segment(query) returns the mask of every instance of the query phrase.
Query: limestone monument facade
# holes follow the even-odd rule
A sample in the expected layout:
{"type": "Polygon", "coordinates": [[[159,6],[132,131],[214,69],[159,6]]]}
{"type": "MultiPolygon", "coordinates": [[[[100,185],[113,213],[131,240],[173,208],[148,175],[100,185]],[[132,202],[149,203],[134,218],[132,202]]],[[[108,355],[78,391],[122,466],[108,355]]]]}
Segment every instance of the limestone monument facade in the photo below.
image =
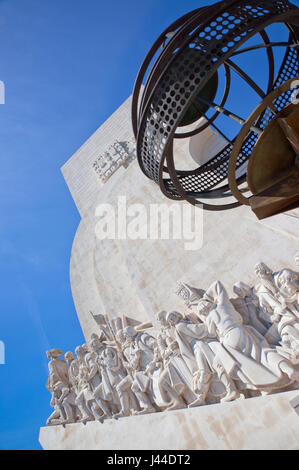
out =
{"type": "MultiPolygon", "coordinates": [[[[292,449],[299,448],[299,329],[299,209],[294,210],[260,221],[243,206],[226,213],[204,212],[199,208],[202,238],[196,230],[189,232],[194,239],[192,249],[186,249],[186,237],[129,237],[119,229],[119,218],[125,209],[128,221],[132,220],[132,207],[146,210],[161,203],[172,212],[174,202],[161,196],[154,183],[142,177],[136,160],[135,147],[130,121],[130,97],[87,141],[61,169],[81,216],[81,220],[72,247],[70,266],[70,279],[75,306],[86,340],[84,345],[74,345],[73,351],[62,351],[59,344],[46,353],[49,359],[49,377],[47,383],[52,408],[47,422],[40,432],[40,442],[44,449],[292,449]],[[98,237],[104,215],[103,208],[114,216],[119,231],[109,238],[98,237]]],[[[212,129],[208,128],[199,136],[179,142],[176,151],[183,163],[190,151],[195,161],[202,161],[224,143],[212,129]]],[[[139,233],[148,228],[148,217],[138,217],[139,233]]],[[[178,218],[174,218],[173,231],[179,223],[178,218]]]]}

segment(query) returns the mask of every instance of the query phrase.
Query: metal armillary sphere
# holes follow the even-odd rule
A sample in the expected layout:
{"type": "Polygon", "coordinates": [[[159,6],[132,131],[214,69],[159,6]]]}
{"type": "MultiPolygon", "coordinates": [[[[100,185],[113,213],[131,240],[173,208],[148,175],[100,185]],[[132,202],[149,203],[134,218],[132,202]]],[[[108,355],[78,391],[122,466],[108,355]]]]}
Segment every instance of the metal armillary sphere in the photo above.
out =
{"type": "Polygon", "coordinates": [[[299,83],[298,57],[299,51],[299,8],[286,0],[226,0],[188,13],[168,27],[156,41],[146,56],[136,79],[132,103],[132,124],[137,143],[137,153],[139,164],[144,174],[159,185],[164,195],[171,199],[187,201],[194,205],[200,203],[205,210],[226,210],[245,204],[250,205],[259,219],[299,206],[299,172],[298,168],[299,142],[299,100],[294,100],[299,83]],[[185,170],[175,169],[174,140],[192,137],[204,131],[209,125],[227,140],[224,148],[209,160],[195,169],[185,170]],[[258,95],[260,103],[254,112],[247,119],[227,110],[226,104],[231,91],[231,74],[233,70],[258,95]],[[265,74],[268,82],[265,91],[240,67],[235,63],[236,57],[260,49],[265,50],[265,74]],[[217,119],[224,114],[236,121],[243,127],[234,139],[228,139],[217,125],[217,119]],[[271,42],[266,29],[275,23],[279,23],[288,30],[288,40],[284,42],[271,42]],[[276,77],[274,52],[276,47],[284,52],[276,77]],[[226,78],[222,98],[215,99],[218,94],[220,70],[226,78]],[[261,39],[256,46],[250,41],[255,35],[261,39]],[[221,204],[213,203],[213,199],[220,199],[221,204]],[[160,53],[153,64],[154,57],[161,48],[160,53]],[[195,123],[196,127],[190,130],[190,125],[195,123]],[[146,76],[144,89],[141,84],[146,76]],[[233,198],[228,204],[225,198],[233,198]]]}

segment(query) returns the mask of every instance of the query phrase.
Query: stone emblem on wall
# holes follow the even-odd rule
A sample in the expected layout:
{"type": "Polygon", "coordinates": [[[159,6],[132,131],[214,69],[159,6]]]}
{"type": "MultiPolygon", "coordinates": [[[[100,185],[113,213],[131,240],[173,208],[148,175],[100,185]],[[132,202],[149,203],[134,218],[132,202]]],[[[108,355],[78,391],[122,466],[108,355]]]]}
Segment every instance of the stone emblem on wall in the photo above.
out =
{"type": "MultiPolygon", "coordinates": [[[[149,413],[153,413],[230,401],[283,391],[297,389],[299,385],[299,273],[289,269],[274,272],[262,262],[255,266],[256,284],[250,286],[241,281],[233,286],[234,297],[230,299],[224,285],[218,280],[205,290],[182,283],[176,292],[188,308],[188,313],[184,315],[176,311],[167,312],[163,310],[157,313],[155,324],[147,323],[141,324],[125,316],[112,319],[100,314],[94,316],[99,330],[92,335],[88,343],[77,347],[74,355],[71,351],[64,353],[58,348],[46,352],[50,360],[47,387],[52,395],[51,405],[55,409],[47,421],[48,425],[75,423],[149,413]]],[[[298,267],[299,257],[297,252],[296,263],[298,267]]]]}
{"type": "Polygon", "coordinates": [[[94,170],[102,182],[102,183],[106,183],[111,176],[123,165],[126,169],[132,161],[136,158],[136,147],[135,140],[134,139],[127,141],[116,141],[111,145],[110,145],[106,151],[97,158],[93,164],[94,170]]]}

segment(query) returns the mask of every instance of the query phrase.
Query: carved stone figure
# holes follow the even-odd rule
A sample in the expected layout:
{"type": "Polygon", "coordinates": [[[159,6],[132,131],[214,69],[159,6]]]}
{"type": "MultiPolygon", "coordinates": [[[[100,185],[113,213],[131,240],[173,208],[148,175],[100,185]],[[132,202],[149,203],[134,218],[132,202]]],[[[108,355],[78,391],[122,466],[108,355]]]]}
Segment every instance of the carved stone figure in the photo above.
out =
{"type": "Polygon", "coordinates": [[[259,315],[261,308],[259,304],[259,299],[254,293],[252,288],[243,282],[239,282],[234,285],[233,288],[234,293],[237,295],[237,298],[230,299],[235,309],[241,314],[244,324],[253,326],[260,334],[265,335],[267,331],[271,325],[271,320],[269,314],[267,320],[259,315]]]}
{"type": "Polygon", "coordinates": [[[281,339],[280,343],[282,347],[281,352],[287,355],[294,365],[299,362],[299,279],[297,273],[288,269],[284,269],[278,273],[275,281],[280,295],[278,296],[281,306],[280,311],[276,311],[276,314],[272,316],[272,321],[276,326],[281,339]]]}
{"type": "Polygon", "coordinates": [[[142,410],[137,413],[141,414],[148,413],[157,411],[152,400],[152,384],[151,379],[146,372],[147,367],[153,360],[156,343],[155,339],[146,332],[138,332],[132,327],[127,327],[124,331],[126,342],[123,352],[127,361],[126,368],[130,371],[133,381],[131,389],[137,397],[142,410]]]}
{"type": "Polygon", "coordinates": [[[282,388],[298,380],[299,374],[290,363],[276,351],[276,349],[270,347],[266,340],[252,327],[243,324],[242,317],[234,308],[229,299],[226,291],[221,282],[217,281],[208,289],[203,299],[198,306],[198,315],[204,322],[207,327],[210,334],[218,338],[223,350],[220,356],[227,373],[239,383],[239,389],[246,388],[260,390],[269,392],[273,390],[282,388]],[[229,355],[230,359],[228,363],[226,359],[229,355]]]}
{"type": "Polygon", "coordinates": [[[280,271],[275,279],[275,283],[277,287],[279,293],[278,298],[283,308],[288,308],[294,312],[294,314],[297,314],[299,305],[299,278],[298,273],[288,269],[283,269],[285,270],[280,271]]]}
{"type": "Polygon", "coordinates": [[[113,415],[109,407],[109,402],[111,402],[113,398],[113,390],[107,377],[105,368],[99,364],[100,356],[106,349],[98,338],[95,337],[89,342],[90,352],[86,354],[85,361],[89,372],[85,379],[89,385],[89,398],[88,402],[93,411],[93,413],[97,419],[104,419],[113,415]],[[104,414],[98,415],[97,409],[94,405],[95,402],[103,413],[104,414]]]}
{"type": "Polygon", "coordinates": [[[88,419],[92,418],[90,411],[86,405],[85,400],[83,396],[79,397],[80,393],[79,385],[80,379],[80,364],[79,359],[76,359],[73,353],[70,351],[65,354],[65,358],[69,368],[68,370],[69,376],[69,382],[74,392],[76,397],[75,402],[78,409],[81,415],[79,419],[83,421],[87,418],[88,419]]]}
{"type": "Polygon", "coordinates": [[[63,356],[63,352],[59,349],[53,349],[46,352],[47,357],[51,360],[48,365],[49,370],[49,374],[48,383],[52,389],[57,382],[61,382],[67,386],[69,382],[68,369],[66,363],[64,359],[62,361],[59,357],[63,356]]]}
{"type": "Polygon", "coordinates": [[[176,339],[172,334],[171,326],[166,319],[167,312],[161,311],[156,316],[159,326],[159,332],[157,338],[158,350],[156,353],[157,358],[155,362],[160,361],[160,368],[158,368],[158,385],[164,404],[168,402],[165,408],[169,410],[182,408],[190,404],[196,399],[196,395],[192,392],[192,375],[181,355],[178,343],[176,339]]]}
{"type": "Polygon", "coordinates": [[[91,421],[99,417],[95,409],[94,401],[92,396],[91,396],[89,384],[88,380],[87,380],[89,372],[85,359],[88,352],[84,346],[84,345],[76,347],[75,351],[77,358],[79,369],[77,379],[77,392],[76,403],[82,414],[81,421],[84,422],[91,421]],[[92,405],[93,411],[91,408],[92,405]]]}
{"type": "Polygon", "coordinates": [[[278,292],[277,288],[274,282],[274,274],[272,270],[262,262],[255,265],[255,273],[259,280],[259,283],[255,287],[255,293],[259,299],[260,305],[265,308],[270,315],[280,310],[280,304],[276,296],[278,292]]]}
{"type": "Polygon", "coordinates": [[[116,333],[116,342],[118,353],[118,358],[113,361],[114,365],[109,358],[110,365],[108,366],[109,374],[112,378],[111,380],[115,383],[115,388],[120,404],[120,411],[113,416],[116,418],[133,414],[137,414],[140,410],[137,397],[132,390],[133,380],[133,376],[130,364],[128,363],[124,352],[130,345],[130,340],[128,340],[123,328],[116,333]]]}
{"type": "Polygon", "coordinates": [[[178,312],[170,312],[167,316],[167,321],[175,327],[177,339],[181,353],[193,376],[193,389],[197,396],[195,400],[188,407],[199,406],[205,404],[206,400],[214,375],[217,374],[218,378],[222,385],[220,392],[223,401],[231,401],[239,396],[234,384],[226,372],[222,364],[218,359],[217,344],[219,343],[209,336],[205,323],[194,324],[184,320],[182,315],[178,312]]]}
{"type": "Polygon", "coordinates": [[[65,353],[66,364],[67,362],[68,367],[69,381],[77,395],[78,392],[79,370],[80,365],[74,354],[70,351],[69,351],[65,353]]]}
{"type": "Polygon", "coordinates": [[[109,381],[113,395],[113,400],[112,407],[114,404],[114,417],[127,416],[138,411],[139,411],[138,403],[136,397],[131,389],[132,385],[132,380],[124,366],[118,349],[109,347],[102,352],[100,360],[102,373],[107,373],[106,379],[109,381]]]}
{"type": "Polygon", "coordinates": [[[52,394],[51,404],[54,408],[54,411],[48,419],[47,423],[48,425],[72,423],[76,421],[76,396],[69,381],[68,369],[65,361],[58,358],[63,355],[61,349],[53,349],[46,352],[47,356],[50,360],[48,365],[49,369],[49,377],[47,383],[47,387],[52,394]]]}
{"type": "Polygon", "coordinates": [[[54,388],[50,387],[49,383],[47,382],[46,386],[48,390],[49,390],[51,394],[51,398],[50,405],[54,410],[47,420],[46,424],[48,425],[46,426],[52,426],[62,424],[66,418],[66,416],[64,412],[56,399],[57,397],[57,393],[54,389],[54,388]]]}
{"type": "Polygon", "coordinates": [[[47,425],[61,424],[65,424],[74,423],[76,420],[76,412],[77,408],[76,403],[76,396],[74,392],[62,382],[59,381],[54,384],[54,386],[49,388],[52,393],[52,406],[54,407],[54,411],[47,421],[47,425]]]}

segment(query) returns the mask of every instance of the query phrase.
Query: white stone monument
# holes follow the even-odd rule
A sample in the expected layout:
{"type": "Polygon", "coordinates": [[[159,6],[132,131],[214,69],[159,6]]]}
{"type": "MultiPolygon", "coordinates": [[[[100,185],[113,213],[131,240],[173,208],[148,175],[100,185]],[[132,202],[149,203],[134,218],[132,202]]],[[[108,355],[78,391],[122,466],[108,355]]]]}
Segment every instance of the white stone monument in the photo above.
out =
{"type": "MultiPolygon", "coordinates": [[[[196,228],[178,237],[181,220],[173,201],[164,198],[154,183],[144,177],[135,158],[135,146],[131,127],[129,98],[83,145],[61,169],[81,216],[71,253],[70,278],[75,306],[87,344],[73,348],[75,353],[53,349],[49,352],[49,378],[47,386],[52,396],[51,404],[54,409],[46,426],[40,429],[40,443],[44,449],[186,449],[299,449],[299,417],[296,412],[299,380],[299,209],[260,221],[245,206],[226,212],[188,212],[196,228]],[[155,210],[161,203],[176,215],[168,238],[150,237],[150,209],[155,210]],[[103,239],[104,229],[110,233],[111,237],[103,239]]],[[[184,163],[187,147],[196,163],[206,161],[208,152],[221,148],[223,141],[208,127],[199,138],[178,142],[176,152],[184,163]]]]}

